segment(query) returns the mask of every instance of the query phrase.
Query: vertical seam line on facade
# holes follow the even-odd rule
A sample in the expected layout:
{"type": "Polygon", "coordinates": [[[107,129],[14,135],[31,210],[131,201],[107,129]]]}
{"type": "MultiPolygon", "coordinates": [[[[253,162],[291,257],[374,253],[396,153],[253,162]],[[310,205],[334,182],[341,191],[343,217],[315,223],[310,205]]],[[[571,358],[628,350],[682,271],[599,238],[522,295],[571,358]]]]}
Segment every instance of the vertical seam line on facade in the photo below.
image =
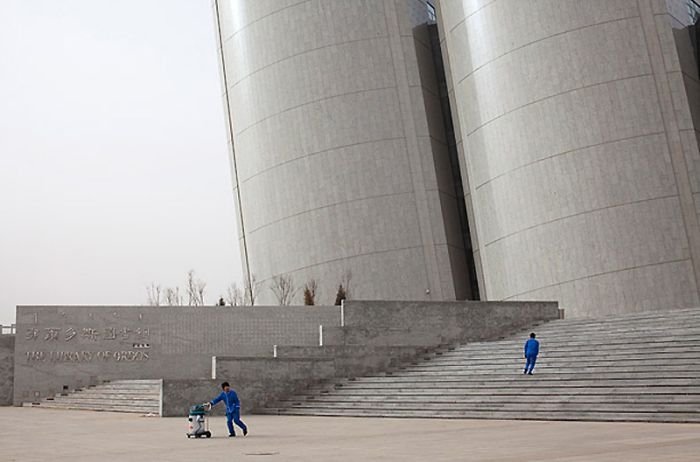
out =
{"type": "Polygon", "coordinates": [[[663,135],[665,132],[661,131],[657,131],[624,138],[616,139],[579,147],[574,149],[553,154],[543,158],[537,159],[499,174],[474,187],[474,192],[476,192],[483,187],[499,179],[517,171],[548,160],[590,149],[607,145],[620,143],[648,137],[663,135]]]}
{"type": "Polygon", "coordinates": [[[628,16],[595,23],[564,31],[526,43],[511,49],[497,56],[486,61],[475,68],[456,83],[456,85],[460,85],[465,80],[483,68],[493,63],[510,54],[538,43],[579,31],[599,26],[632,19],[639,18],[641,23],[641,18],[638,14],[634,16],[628,16]]]}
{"type": "MultiPolygon", "coordinates": [[[[681,209],[681,218],[685,229],[692,269],[695,277],[697,294],[700,287],[700,274],[695,266],[700,264],[697,247],[698,243],[693,239],[688,220],[694,218],[687,216],[683,202],[683,194],[681,184],[684,180],[683,173],[678,171],[679,166],[674,159],[673,144],[670,137],[672,131],[671,121],[666,117],[661,96],[661,83],[657,78],[654,66],[654,57],[652,53],[650,40],[655,40],[660,55],[663,51],[653,6],[650,0],[637,0],[647,51],[652,68],[658,107],[664,126],[666,140],[679,198],[681,209]],[[649,8],[653,29],[648,36],[643,13],[643,4],[649,8]]],[[[685,171],[685,179],[688,183],[688,187],[696,228],[698,224],[697,207],[692,192],[685,152],[680,136],[678,122],[676,118],[676,111],[665,65],[663,58],[661,63],[656,64],[661,67],[661,74],[665,75],[668,88],[668,94],[671,105],[671,114],[678,137],[678,142],[685,171]]]]}
{"type": "Polygon", "coordinates": [[[615,204],[610,205],[563,216],[547,221],[538,223],[534,225],[523,228],[495,239],[484,244],[484,248],[488,247],[501,241],[506,240],[519,234],[562,221],[581,216],[611,209],[625,207],[631,205],[636,205],[649,202],[658,201],[679,197],[677,193],[671,195],[667,195],[615,204]]]}
{"type": "MultiPolygon", "coordinates": [[[[224,39],[225,41],[229,40],[245,29],[270,16],[274,15],[283,11],[287,9],[295,7],[304,3],[310,3],[312,0],[303,0],[298,2],[281,8],[273,11],[265,15],[264,15],[257,19],[248,23],[239,29],[234,32],[229,36],[224,39]]],[[[240,1],[238,0],[232,0],[235,1],[240,1]]],[[[217,9],[218,12],[218,6],[217,9]]]]}
{"type": "MultiPolygon", "coordinates": [[[[384,2],[384,19],[387,36],[389,36],[389,48],[392,65],[394,71],[395,89],[396,97],[401,117],[401,125],[404,136],[404,144],[407,160],[407,165],[410,175],[414,198],[414,205],[417,221],[424,262],[423,267],[425,278],[425,282],[428,287],[432,286],[432,279],[430,275],[427,250],[423,240],[423,233],[421,221],[421,215],[418,203],[418,196],[414,179],[414,175],[408,143],[408,135],[404,118],[404,109],[402,108],[398,74],[397,63],[392,42],[391,30],[389,24],[389,13],[388,8],[390,8],[389,2],[384,2]]],[[[397,33],[400,34],[400,28],[397,22],[397,33]]],[[[390,0],[394,8],[396,8],[394,0],[390,0]]]]}
{"type": "Polygon", "coordinates": [[[475,212],[474,197],[475,191],[473,182],[470,176],[473,172],[472,158],[468,138],[463,136],[463,115],[459,112],[458,95],[458,86],[455,80],[455,62],[452,55],[451,50],[455,49],[455,30],[462,24],[466,24],[467,20],[484,9],[497,1],[493,0],[465,17],[452,28],[448,28],[444,15],[440,14],[438,18],[443,25],[444,40],[441,41],[441,48],[443,41],[447,67],[446,78],[449,100],[454,103],[451,108],[457,146],[462,145],[462,151],[460,161],[460,168],[464,173],[463,178],[465,188],[464,192],[468,218],[470,214],[472,219],[468,220],[471,239],[471,244],[480,296],[482,300],[488,299],[491,289],[487,283],[488,261],[482,257],[480,236],[482,230],[481,217],[475,212]]]}
{"type": "Polygon", "coordinates": [[[678,259],[640,265],[622,268],[610,271],[608,271],[592,274],[581,277],[555,283],[543,286],[506,297],[502,298],[503,301],[508,300],[541,290],[571,283],[608,275],[620,272],[625,272],[644,268],[676,263],[680,263],[691,260],[691,258],[685,258],[681,259],[678,259]]]}
{"type": "Polygon", "coordinates": [[[226,105],[228,128],[231,146],[231,158],[232,160],[236,186],[235,188],[238,201],[238,208],[242,241],[244,253],[244,263],[248,285],[252,289],[253,286],[250,271],[250,267],[243,213],[243,204],[241,196],[241,191],[239,179],[234,138],[234,134],[229,93],[227,82],[227,76],[224,43],[222,42],[220,17],[219,0],[214,0],[216,15],[217,33],[219,37],[221,65],[222,67],[222,77],[224,81],[224,90],[226,105]]]}
{"type": "Polygon", "coordinates": [[[335,43],[315,48],[305,50],[285,57],[273,62],[267,64],[242,77],[231,85],[231,89],[232,89],[245,80],[270,67],[294,58],[300,56],[328,48],[337,47],[344,45],[368,41],[383,39],[388,39],[388,36],[377,36],[373,37],[353,40],[335,43]]]}
{"type": "Polygon", "coordinates": [[[242,129],[241,131],[236,133],[237,136],[241,136],[250,129],[268,120],[279,116],[288,112],[325,101],[346,96],[355,95],[365,93],[377,92],[386,90],[395,89],[396,85],[381,87],[354,91],[332,95],[305,102],[301,104],[281,110],[275,113],[258,120],[242,129]]]}
{"type": "Polygon", "coordinates": [[[546,96],[529,102],[520,106],[515,107],[501,114],[486,121],[467,134],[468,137],[479,131],[502,118],[528,107],[548,100],[580,91],[597,87],[630,80],[653,76],[653,73],[644,73],[636,75],[585,85],[546,96]]]}

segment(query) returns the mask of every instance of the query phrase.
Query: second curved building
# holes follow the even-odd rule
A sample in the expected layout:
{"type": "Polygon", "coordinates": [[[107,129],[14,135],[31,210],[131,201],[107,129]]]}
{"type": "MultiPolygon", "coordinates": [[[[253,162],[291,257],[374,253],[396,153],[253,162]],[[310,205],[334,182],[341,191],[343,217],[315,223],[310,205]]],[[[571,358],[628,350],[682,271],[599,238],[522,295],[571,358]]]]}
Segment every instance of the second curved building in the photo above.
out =
{"type": "Polygon", "coordinates": [[[636,0],[497,0],[488,2],[447,0],[439,2],[442,45],[450,64],[451,93],[459,119],[478,243],[482,292],[488,299],[509,300],[537,299],[558,300],[571,316],[582,316],[694,306],[698,304],[698,273],[700,261],[700,237],[698,225],[699,160],[696,125],[692,113],[698,106],[698,67],[690,40],[695,14],[688,1],[636,0]]]}

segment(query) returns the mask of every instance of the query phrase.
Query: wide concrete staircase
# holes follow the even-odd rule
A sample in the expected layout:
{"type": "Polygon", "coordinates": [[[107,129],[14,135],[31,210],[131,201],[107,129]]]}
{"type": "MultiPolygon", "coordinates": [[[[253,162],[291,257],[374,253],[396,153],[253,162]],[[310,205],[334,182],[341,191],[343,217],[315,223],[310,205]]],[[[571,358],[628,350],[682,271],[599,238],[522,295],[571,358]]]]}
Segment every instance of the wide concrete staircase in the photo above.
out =
{"type": "Polygon", "coordinates": [[[647,313],[594,320],[563,320],[550,322],[535,329],[541,342],[541,350],[534,376],[523,375],[522,347],[528,332],[499,341],[464,344],[434,354],[404,367],[378,375],[333,381],[311,388],[305,394],[270,405],[262,413],[291,415],[501,419],[681,422],[700,422],[700,308],[660,313],[647,313]]]}
{"type": "Polygon", "coordinates": [[[161,415],[161,396],[162,380],[116,380],[87,388],[45,399],[37,404],[25,404],[29,406],[44,408],[122,412],[161,415]]]}

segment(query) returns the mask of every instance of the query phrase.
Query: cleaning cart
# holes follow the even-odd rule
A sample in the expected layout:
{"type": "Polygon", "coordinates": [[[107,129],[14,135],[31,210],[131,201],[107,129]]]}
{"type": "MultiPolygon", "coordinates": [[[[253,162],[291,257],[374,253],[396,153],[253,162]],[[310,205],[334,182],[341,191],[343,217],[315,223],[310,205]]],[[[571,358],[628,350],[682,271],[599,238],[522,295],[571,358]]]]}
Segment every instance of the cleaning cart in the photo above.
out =
{"type": "Polygon", "coordinates": [[[188,419],[188,428],[187,437],[190,438],[192,437],[199,438],[203,437],[210,438],[212,433],[209,431],[208,414],[211,408],[210,403],[206,403],[202,404],[197,404],[191,407],[190,407],[188,419]]]}

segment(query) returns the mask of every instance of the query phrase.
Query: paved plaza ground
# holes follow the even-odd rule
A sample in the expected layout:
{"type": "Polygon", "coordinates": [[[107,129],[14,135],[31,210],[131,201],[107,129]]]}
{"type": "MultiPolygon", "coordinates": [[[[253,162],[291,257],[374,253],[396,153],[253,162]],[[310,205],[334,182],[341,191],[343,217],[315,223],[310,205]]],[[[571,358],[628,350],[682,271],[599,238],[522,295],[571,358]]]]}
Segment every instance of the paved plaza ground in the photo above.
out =
{"type": "Polygon", "coordinates": [[[211,418],[212,439],[186,439],[186,418],[157,418],[126,414],[0,407],[0,420],[4,424],[0,436],[0,461],[174,461],[178,460],[229,461],[424,461],[587,461],[672,461],[687,462],[700,460],[700,425],[541,422],[335,418],[252,416],[245,418],[252,432],[246,437],[227,438],[223,417],[211,418]]]}

